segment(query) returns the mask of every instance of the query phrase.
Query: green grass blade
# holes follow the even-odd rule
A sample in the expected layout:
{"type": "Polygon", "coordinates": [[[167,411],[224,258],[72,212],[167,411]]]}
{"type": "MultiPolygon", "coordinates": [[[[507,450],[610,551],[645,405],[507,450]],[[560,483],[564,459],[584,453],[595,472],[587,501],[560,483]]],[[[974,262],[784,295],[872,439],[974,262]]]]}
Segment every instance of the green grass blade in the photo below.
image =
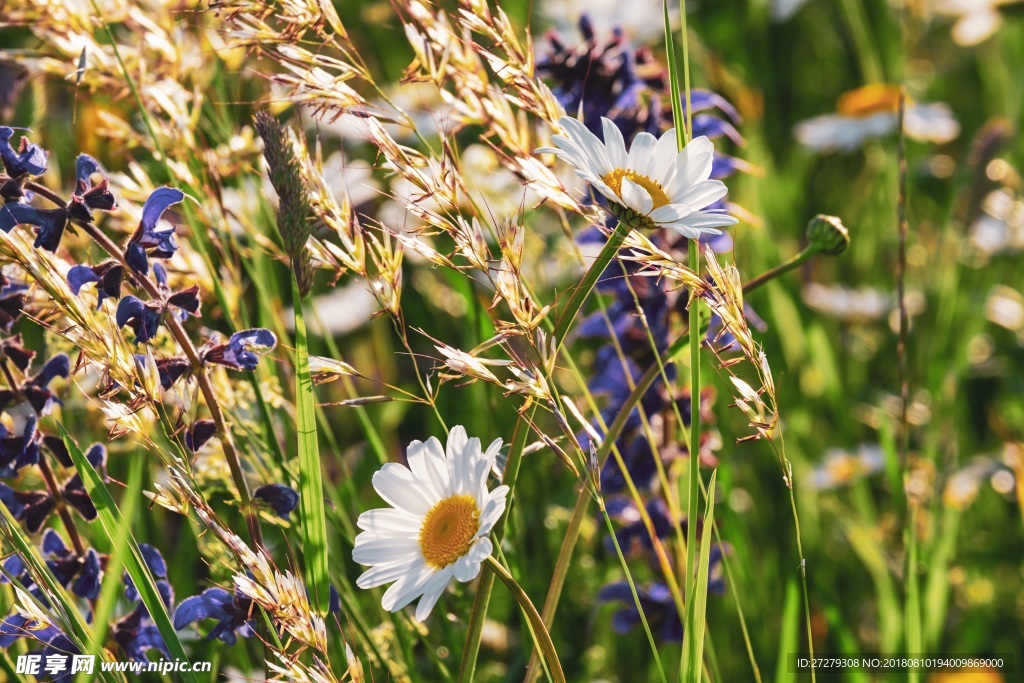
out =
{"type": "MultiPolygon", "coordinates": [[[[133,536],[129,530],[126,541],[129,551],[124,556],[124,565],[152,619],[173,658],[188,661],[187,655],[177,635],[153,577],[133,536]]],[[[102,527],[109,539],[116,539],[127,524],[114,502],[101,477],[72,439],[62,424],[58,423],[61,436],[90,497],[98,512],[98,517],[102,527]]],[[[178,672],[181,680],[197,683],[197,678],[189,671],[178,672]]]]}
{"type": "Polygon", "coordinates": [[[682,680],[695,683],[700,681],[702,666],[706,621],[707,588],[709,573],[709,554],[713,532],[714,508],[714,500],[717,470],[712,475],[708,485],[706,505],[701,538],[701,544],[697,575],[688,601],[684,635],[684,665],[682,671],[682,680]]]}
{"type": "MultiPolygon", "coordinates": [[[[129,551],[128,542],[131,526],[126,524],[119,529],[117,537],[110,539],[112,543],[99,596],[95,603],[93,621],[93,633],[88,649],[88,653],[101,656],[108,629],[108,623],[113,612],[122,589],[121,575],[123,570],[125,557],[129,551]]],[[[122,515],[124,519],[134,520],[138,501],[141,495],[142,468],[145,461],[141,459],[134,459],[131,465],[128,486],[123,497],[122,515]]],[[[79,672],[75,679],[75,683],[85,683],[92,676],[85,672],[79,672]]]]}
{"type": "MultiPolygon", "coordinates": [[[[45,609],[40,605],[42,611],[53,614],[55,608],[62,618],[56,622],[72,642],[83,652],[88,651],[88,644],[92,638],[89,627],[83,619],[66,591],[57,581],[38,552],[5,505],[0,504],[0,537],[4,538],[18,553],[27,565],[33,578],[51,602],[51,609],[45,609]]],[[[107,683],[116,683],[117,679],[111,673],[99,671],[100,678],[107,683]]],[[[3,571],[9,580],[15,579],[3,571]]]]}
{"type": "Polygon", "coordinates": [[[799,637],[800,600],[798,586],[795,579],[791,579],[787,582],[779,633],[775,680],[779,683],[787,683],[794,679],[794,674],[788,673],[788,661],[792,654],[797,652],[797,644],[799,637]]]}
{"type": "Polygon", "coordinates": [[[314,609],[323,616],[327,613],[329,605],[328,551],[321,465],[317,435],[316,409],[310,370],[307,342],[307,332],[297,280],[293,272],[292,284],[295,318],[296,407],[299,467],[300,519],[303,542],[306,581],[312,597],[311,602],[314,609]]]}

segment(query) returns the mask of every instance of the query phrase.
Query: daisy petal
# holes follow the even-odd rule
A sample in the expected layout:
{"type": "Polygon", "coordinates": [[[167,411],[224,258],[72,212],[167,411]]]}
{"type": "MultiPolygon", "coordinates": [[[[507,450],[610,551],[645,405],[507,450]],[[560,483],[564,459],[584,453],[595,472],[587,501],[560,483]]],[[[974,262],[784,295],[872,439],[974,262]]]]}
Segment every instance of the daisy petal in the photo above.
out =
{"type": "Polygon", "coordinates": [[[623,178],[621,186],[621,196],[623,203],[626,207],[644,215],[648,214],[653,207],[653,200],[647,190],[633,182],[627,178],[623,178]]]}

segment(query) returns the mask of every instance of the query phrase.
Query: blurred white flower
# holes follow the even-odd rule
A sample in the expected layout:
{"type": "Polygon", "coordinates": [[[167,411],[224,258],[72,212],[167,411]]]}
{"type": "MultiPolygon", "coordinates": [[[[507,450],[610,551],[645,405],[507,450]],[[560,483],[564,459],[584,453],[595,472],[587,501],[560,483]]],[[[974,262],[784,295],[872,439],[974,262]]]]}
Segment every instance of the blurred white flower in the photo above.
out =
{"type": "Polygon", "coordinates": [[[858,478],[878,472],[883,468],[885,461],[883,453],[880,447],[876,445],[860,445],[855,452],[851,452],[839,449],[831,449],[826,452],[824,460],[813,470],[810,481],[811,486],[818,490],[828,490],[846,486],[858,478]]]}
{"type": "Polygon", "coordinates": [[[1011,3],[1015,0],[929,0],[928,7],[933,13],[954,18],[955,22],[952,31],[954,42],[964,46],[973,46],[985,41],[995,33],[1002,24],[1002,16],[997,7],[1011,3]]]}
{"type": "Polygon", "coordinates": [[[969,236],[969,245],[983,257],[983,263],[989,257],[1002,252],[1024,250],[1024,199],[1016,196],[1007,188],[1001,188],[988,194],[982,202],[982,211],[976,220],[971,225],[969,236]]]}
{"type": "MultiPolygon", "coordinates": [[[[866,142],[897,132],[899,86],[884,84],[862,86],[839,97],[836,113],[819,116],[798,123],[794,130],[795,137],[801,144],[814,150],[824,152],[857,150],[866,142]]],[[[908,97],[905,114],[904,125],[907,136],[915,140],[939,143],[949,142],[959,136],[960,126],[948,105],[941,103],[914,103],[908,97]]]]}

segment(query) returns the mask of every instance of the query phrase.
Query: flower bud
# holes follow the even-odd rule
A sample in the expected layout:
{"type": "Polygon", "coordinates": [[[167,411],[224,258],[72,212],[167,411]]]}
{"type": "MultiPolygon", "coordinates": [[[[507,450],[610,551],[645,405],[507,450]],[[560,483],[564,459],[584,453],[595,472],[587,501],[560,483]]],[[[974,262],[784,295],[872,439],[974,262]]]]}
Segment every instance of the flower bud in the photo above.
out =
{"type": "Polygon", "coordinates": [[[838,217],[819,214],[810,220],[807,226],[806,234],[811,247],[822,253],[832,256],[838,255],[845,251],[850,241],[849,232],[838,217]]]}

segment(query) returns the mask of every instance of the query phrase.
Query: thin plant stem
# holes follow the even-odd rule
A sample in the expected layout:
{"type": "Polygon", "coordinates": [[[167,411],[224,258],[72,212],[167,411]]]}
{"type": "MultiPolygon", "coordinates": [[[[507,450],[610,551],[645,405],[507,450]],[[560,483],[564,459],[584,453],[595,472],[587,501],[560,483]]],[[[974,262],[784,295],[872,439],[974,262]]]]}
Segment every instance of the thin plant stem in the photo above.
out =
{"type": "Polygon", "coordinates": [[[540,615],[521,587],[502,565],[492,556],[488,556],[485,562],[488,567],[508,588],[526,616],[537,645],[541,652],[552,678],[555,683],[565,683],[565,677],[557,653],[551,640],[550,635],[540,615]]]}
{"type": "Polygon", "coordinates": [[[636,607],[638,611],[648,642],[658,669],[660,680],[667,683],[667,678],[659,655],[658,648],[643,610],[635,584],[621,549],[616,533],[606,509],[603,503],[599,506],[611,539],[619,558],[636,607]]]}
{"type": "MultiPolygon", "coordinates": [[[[579,538],[583,522],[586,516],[591,498],[589,491],[581,491],[578,495],[562,542],[542,609],[545,624],[549,626],[553,622],[574,550],[579,538]]],[[[659,374],[659,363],[650,366],[636,383],[636,386],[624,402],[619,413],[608,428],[596,455],[599,466],[604,462],[622,431],[630,414],[659,374]]],[[[688,344],[689,334],[679,337],[660,354],[659,362],[663,365],[668,363],[688,344]]],[[[759,277],[743,285],[744,294],[748,292],[759,277]]],[[[773,278],[786,271],[773,270],[773,278]]],[[[535,679],[535,674],[527,677],[528,683],[535,679]]],[[[764,284],[766,278],[753,286],[764,284]]]]}
{"type": "Polygon", "coordinates": [[[560,347],[580,310],[593,289],[608,263],[612,260],[630,232],[631,226],[620,220],[615,229],[609,237],[605,245],[593,263],[587,271],[583,279],[574,290],[555,325],[553,332],[556,348],[560,347]]]}

